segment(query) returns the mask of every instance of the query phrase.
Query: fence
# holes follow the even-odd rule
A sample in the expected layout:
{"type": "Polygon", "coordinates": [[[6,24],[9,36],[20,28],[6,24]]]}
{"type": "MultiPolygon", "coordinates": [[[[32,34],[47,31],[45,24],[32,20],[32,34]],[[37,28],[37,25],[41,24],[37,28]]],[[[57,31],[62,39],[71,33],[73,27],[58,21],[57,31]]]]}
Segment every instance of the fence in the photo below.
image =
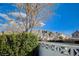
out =
{"type": "Polygon", "coordinates": [[[39,48],[39,55],[42,56],[79,56],[79,44],[68,43],[64,43],[52,42],[40,42],[39,45],[40,45],[39,48]]]}

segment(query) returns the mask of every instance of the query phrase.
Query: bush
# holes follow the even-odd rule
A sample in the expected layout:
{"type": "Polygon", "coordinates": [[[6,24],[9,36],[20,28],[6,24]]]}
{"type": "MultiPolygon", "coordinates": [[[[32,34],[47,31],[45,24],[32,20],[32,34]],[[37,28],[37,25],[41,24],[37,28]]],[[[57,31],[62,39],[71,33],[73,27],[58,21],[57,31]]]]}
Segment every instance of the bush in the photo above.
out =
{"type": "Polygon", "coordinates": [[[13,33],[15,34],[11,34],[7,35],[7,34],[0,35],[0,55],[3,56],[25,56],[29,54],[31,51],[32,53],[32,50],[38,46],[38,37],[37,36],[32,34],[33,33],[21,33],[17,34],[13,33]]]}

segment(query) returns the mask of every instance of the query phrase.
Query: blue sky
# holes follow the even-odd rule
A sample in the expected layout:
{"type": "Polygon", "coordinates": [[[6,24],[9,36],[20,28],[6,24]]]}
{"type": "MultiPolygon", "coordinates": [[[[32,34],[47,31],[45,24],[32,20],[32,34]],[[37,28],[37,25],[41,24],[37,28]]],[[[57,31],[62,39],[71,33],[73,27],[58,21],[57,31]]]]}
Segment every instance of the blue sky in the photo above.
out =
{"type": "Polygon", "coordinates": [[[47,25],[42,28],[50,31],[61,32],[62,32],[66,34],[70,34],[75,31],[78,30],[79,30],[79,4],[75,4],[71,3],[70,4],[64,3],[66,4],[62,3],[64,4],[58,4],[56,9],[54,10],[52,10],[52,12],[55,11],[53,12],[57,15],[51,15],[45,23],[47,23],[45,24],[47,25]]]}
{"type": "MultiPolygon", "coordinates": [[[[49,31],[62,32],[66,34],[70,34],[75,31],[78,30],[79,30],[79,4],[77,4],[73,3],[75,4],[71,3],[70,4],[64,3],[63,4],[61,3],[59,4],[55,4],[55,6],[50,8],[51,9],[54,14],[55,12],[55,15],[51,15],[47,18],[49,19],[45,21],[45,23],[46,25],[40,29],[44,29],[49,31]]],[[[4,13],[3,14],[5,13],[6,14],[11,11],[16,9],[17,11],[16,7],[9,4],[0,4],[0,13],[4,13]]],[[[7,20],[0,16],[0,20],[2,20],[2,22],[0,22],[0,23],[4,24],[3,23],[7,22],[7,20]]]]}

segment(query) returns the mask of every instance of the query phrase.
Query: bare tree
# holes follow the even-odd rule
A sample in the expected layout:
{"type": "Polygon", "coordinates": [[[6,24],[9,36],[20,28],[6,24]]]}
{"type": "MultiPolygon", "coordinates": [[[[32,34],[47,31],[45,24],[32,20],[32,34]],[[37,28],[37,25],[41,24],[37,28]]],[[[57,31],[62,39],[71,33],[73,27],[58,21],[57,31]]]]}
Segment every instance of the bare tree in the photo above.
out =
{"type": "MultiPolygon", "coordinates": [[[[48,18],[47,17],[51,14],[51,11],[50,12],[48,8],[49,6],[53,5],[49,3],[47,4],[47,3],[18,3],[16,5],[19,11],[19,16],[18,17],[16,16],[16,19],[18,22],[15,22],[18,23],[19,26],[19,22],[22,22],[24,27],[25,26],[25,31],[29,31],[29,30],[32,30],[33,27],[35,27],[35,26],[41,26],[41,25],[44,25],[43,23],[41,23],[43,21],[48,18]],[[22,10],[27,15],[24,18],[23,15],[21,14],[22,10]]],[[[21,26],[20,26],[21,27],[21,26]]],[[[22,29],[22,28],[21,29],[22,29]]]]}

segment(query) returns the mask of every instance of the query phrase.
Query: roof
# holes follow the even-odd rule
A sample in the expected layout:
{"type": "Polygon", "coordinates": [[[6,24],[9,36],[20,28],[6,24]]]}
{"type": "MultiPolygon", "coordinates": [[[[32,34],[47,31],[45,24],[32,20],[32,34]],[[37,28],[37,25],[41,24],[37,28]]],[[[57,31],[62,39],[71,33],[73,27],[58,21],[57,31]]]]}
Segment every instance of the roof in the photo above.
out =
{"type": "Polygon", "coordinates": [[[71,34],[79,33],[79,31],[77,30],[73,33],[71,34]]]}

